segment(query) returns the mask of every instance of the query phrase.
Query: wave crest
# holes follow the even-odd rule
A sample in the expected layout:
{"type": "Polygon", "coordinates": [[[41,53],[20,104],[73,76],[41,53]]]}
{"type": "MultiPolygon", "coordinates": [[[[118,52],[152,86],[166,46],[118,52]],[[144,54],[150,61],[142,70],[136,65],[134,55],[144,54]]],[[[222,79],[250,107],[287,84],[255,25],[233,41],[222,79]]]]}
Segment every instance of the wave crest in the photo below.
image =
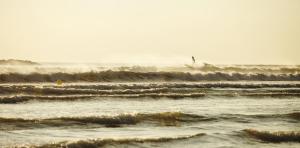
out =
{"type": "Polygon", "coordinates": [[[200,133],[196,134],[187,136],[171,137],[151,138],[140,138],[120,139],[103,139],[87,140],[83,140],[75,142],[63,142],[52,144],[48,144],[40,146],[38,147],[43,148],[53,148],[60,147],[79,148],[103,147],[109,145],[121,145],[132,144],[137,143],[135,144],[146,143],[162,143],[176,141],[181,140],[185,140],[193,138],[201,137],[205,135],[205,133],[200,133]]]}

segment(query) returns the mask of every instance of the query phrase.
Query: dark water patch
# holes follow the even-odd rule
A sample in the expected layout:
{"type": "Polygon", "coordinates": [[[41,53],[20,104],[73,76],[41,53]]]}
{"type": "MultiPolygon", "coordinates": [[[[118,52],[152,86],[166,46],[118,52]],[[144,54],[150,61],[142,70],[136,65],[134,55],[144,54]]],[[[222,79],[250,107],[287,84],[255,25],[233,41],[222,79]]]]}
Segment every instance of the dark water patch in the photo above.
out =
{"type": "Polygon", "coordinates": [[[300,132],[292,131],[280,131],[276,132],[264,131],[260,131],[253,129],[245,129],[244,132],[251,136],[255,138],[263,141],[266,142],[278,143],[283,142],[300,142],[300,132]]]}
{"type": "Polygon", "coordinates": [[[64,73],[42,74],[38,73],[26,74],[13,73],[5,74],[0,74],[0,83],[9,83],[32,82],[56,82],[57,80],[61,80],[65,82],[136,82],[159,81],[188,81],[192,82],[203,81],[239,81],[243,80],[252,81],[300,81],[300,74],[266,74],[260,73],[254,74],[232,73],[224,73],[220,72],[210,73],[200,73],[194,74],[183,72],[139,72],[117,71],[104,71],[102,72],[97,72],[73,73],[64,73]]]}
{"type": "Polygon", "coordinates": [[[294,112],[286,115],[288,115],[288,116],[294,119],[299,120],[300,120],[300,112],[294,112]]]}
{"type": "Polygon", "coordinates": [[[40,146],[33,146],[31,147],[46,148],[92,148],[96,148],[108,146],[118,146],[135,144],[152,143],[165,143],[170,142],[183,140],[187,140],[193,138],[201,137],[205,135],[204,133],[193,134],[195,135],[193,135],[176,137],[171,137],[151,138],[139,138],[119,139],[103,139],[87,140],[83,140],[75,142],[66,142],[68,141],[52,144],[48,144],[40,146]]]}
{"type": "Polygon", "coordinates": [[[300,93],[296,93],[282,92],[263,92],[259,93],[253,92],[255,93],[243,93],[239,94],[240,96],[255,97],[289,97],[293,96],[297,97],[300,96],[300,93]]]}
{"type": "Polygon", "coordinates": [[[23,97],[17,96],[4,96],[0,97],[0,104],[12,104],[24,102],[28,101],[32,98],[29,97],[27,97],[21,96],[23,97]]]}

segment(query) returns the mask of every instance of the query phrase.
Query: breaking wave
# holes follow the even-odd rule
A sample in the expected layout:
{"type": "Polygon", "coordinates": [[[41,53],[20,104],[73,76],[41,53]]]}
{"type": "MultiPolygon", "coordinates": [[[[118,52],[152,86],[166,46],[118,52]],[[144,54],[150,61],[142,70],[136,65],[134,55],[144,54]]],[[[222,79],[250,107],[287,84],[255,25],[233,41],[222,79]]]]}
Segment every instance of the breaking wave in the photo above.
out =
{"type": "Polygon", "coordinates": [[[300,132],[292,131],[286,132],[288,131],[269,132],[271,131],[260,131],[253,129],[245,129],[244,132],[245,132],[249,135],[257,139],[267,142],[277,143],[282,142],[300,142],[300,132]]]}
{"type": "Polygon", "coordinates": [[[170,137],[150,138],[138,138],[118,139],[102,139],[88,140],[84,140],[73,142],[61,142],[53,144],[48,144],[40,146],[34,146],[32,147],[47,148],[90,148],[94,148],[108,146],[110,145],[117,146],[132,144],[136,144],[153,143],[163,143],[170,142],[174,141],[185,140],[193,138],[201,137],[205,135],[205,133],[199,133],[197,134],[185,136],[175,137],[170,137]]]}
{"type": "Polygon", "coordinates": [[[183,72],[139,72],[117,71],[104,71],[102,72],[96,72],[74,73],[64,73],[42,74],[38,73],[24,74],[14,73],[4,74],[0,74],[0,83],[4,83],[35,82],[54,82],[58,80],[61,80],[65,82],[136,82],[159,81],[188,81],[192,82],[203,81],[239,81],[243,80],[248,81],[300,81],[300,74],[266,74],[260,73],[254,74],[232,73],[224,73],[220,72],[212,73],[197,73],[195,74],[183,72]]]}
{"type": "Polygon", "coordinates": [[[295,66],[279,65],[220,65],[204,64],[204,65],[197,68],[197,67],[192,69],[204,72],[229,72],[248,73],[300,73],[300,69],[299,66],[295,66]]]}

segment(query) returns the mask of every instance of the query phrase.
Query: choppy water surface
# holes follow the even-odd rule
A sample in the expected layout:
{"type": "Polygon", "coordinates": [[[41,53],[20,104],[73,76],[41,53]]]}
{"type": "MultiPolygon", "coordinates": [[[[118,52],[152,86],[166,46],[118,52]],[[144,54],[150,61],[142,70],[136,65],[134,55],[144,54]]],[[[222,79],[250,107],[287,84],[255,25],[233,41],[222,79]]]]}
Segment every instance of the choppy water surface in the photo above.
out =
{"type": "Polygon", "coordinates": [[[89,147],[196,147],[296,147],[300,147],[300,85],[299,66],[277,66],[259,65],[245,66],[241,65],[229,66],[204,65],[203,67],[166,67],[162,68],[152,67],[98,67],[94,65],[90,67],[57,67],[57,65],[17,66],[6,66],[1,66],[0,75],[0,147],[89,147]],[[56,84],[57,80],[63,81],[62,85],[56,84]]]}
{"type": "Polygon", "coordinates": [[[250,129],[259,132],[267,131],[272,132],[284,131],[289,132],[298,132],[300,128],[300,88],[298,82],[247,82],[200,82],[188,83],[184,82],[138,83],[71,83],[60,86],[48,83],[0,84],[1,98],[0,103],[0,144],[4,147],[24,146],[35,147],[39,146],[46,147],[57,147],[70,146],[89,147],[93,146],[104,147],[225,147],[268,147],[300,147],[299,138],[288,142],[271,142],[251,134],[250,129]]]}

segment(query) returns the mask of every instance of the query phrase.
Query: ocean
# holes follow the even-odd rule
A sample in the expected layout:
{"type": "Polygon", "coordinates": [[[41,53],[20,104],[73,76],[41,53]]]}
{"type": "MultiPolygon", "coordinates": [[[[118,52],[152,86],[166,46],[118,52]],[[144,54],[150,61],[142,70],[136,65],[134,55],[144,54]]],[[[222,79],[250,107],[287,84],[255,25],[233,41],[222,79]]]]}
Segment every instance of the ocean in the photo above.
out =
{"type": "Polygon", "coordinates": [[[35,65],[0,65],[0,147],[40,147],[45,148],[60,147],[77,148],[110,147],[125,148],[129,147],[144,148],[156,147],[163,148],[197,148],[201,147],[208,148],[235,148],[246,147],[295,148],[300,147],[300,65],[206,65],[144,66],[109,64],[73,64],[43,63],[35,65]]]}

